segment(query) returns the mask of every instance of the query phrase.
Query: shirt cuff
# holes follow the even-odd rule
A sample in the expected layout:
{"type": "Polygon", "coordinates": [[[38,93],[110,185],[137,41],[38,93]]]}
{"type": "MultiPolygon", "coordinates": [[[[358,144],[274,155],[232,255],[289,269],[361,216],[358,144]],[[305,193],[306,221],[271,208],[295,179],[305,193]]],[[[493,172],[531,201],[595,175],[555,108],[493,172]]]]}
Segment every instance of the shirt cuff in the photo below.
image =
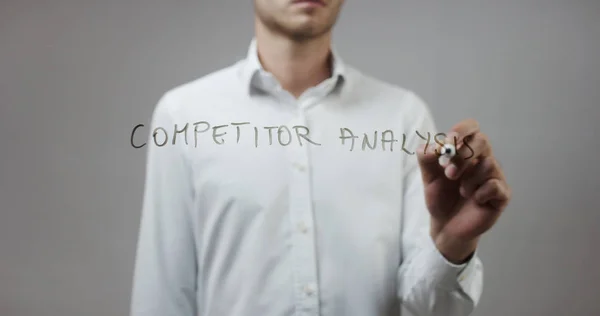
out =
{"type": "Polygon", "coordinates": [[[455,290],[458,286],[464,289],[468,289],[473,280],[475,274],[474,272],[477,268],[478,260],[476,260],[477,255],[477,251],[470,257],[468,261],[462,264],[455,264],[448,261],[437,248],[431,238],[426,238],[427,240],[424,250],[424,259],[425,271],[429,271],[429,280],[433,285],[450,290],[455,290]]]}

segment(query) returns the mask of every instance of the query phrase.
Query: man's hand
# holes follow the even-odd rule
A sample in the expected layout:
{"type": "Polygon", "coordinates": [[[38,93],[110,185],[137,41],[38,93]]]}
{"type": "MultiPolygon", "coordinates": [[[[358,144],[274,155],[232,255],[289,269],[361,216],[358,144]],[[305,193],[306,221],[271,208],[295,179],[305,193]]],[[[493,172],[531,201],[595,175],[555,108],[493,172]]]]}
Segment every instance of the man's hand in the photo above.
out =
{"type": "Polygon", "coordinates": [[[475,250],[480,236],[493,226],[510,199],[511,192],[500,167],[493,155],[487,136],[480,132],[478,123],[474,120],[464,120],[453,127],[444,140],[439,136],[438,142],[450,143],[456,146],[456,155],[446,164],[442,165],[439,161],[441,145],[437,144],[423,144],[417,151],[419,163],[424,184],[426,204],[431,215],[431,235],[439,251],[451,262],[459,264],[467,260],[475,250]]]}

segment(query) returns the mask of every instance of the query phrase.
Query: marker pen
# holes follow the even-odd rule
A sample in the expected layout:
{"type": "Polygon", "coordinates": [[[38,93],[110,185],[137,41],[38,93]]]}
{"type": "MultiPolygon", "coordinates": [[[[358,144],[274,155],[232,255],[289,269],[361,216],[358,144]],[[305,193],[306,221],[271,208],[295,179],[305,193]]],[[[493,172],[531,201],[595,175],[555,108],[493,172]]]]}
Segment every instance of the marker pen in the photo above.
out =
{"type": "Polygon", "coordinates": [[[456,155],[456,147],[452,144],[448,143],[443,145],[440,149],[440,156],[438,160],[440,164],[440,165],[444,166],[448,164],[452,158],[456,155]]]}

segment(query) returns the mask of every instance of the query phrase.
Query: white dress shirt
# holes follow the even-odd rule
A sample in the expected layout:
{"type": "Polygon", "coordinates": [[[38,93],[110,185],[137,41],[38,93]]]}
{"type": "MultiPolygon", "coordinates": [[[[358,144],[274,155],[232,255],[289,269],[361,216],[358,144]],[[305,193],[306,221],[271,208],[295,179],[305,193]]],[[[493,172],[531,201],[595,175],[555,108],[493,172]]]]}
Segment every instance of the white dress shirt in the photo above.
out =
{"type": "Polygon", "coordinates": [[[425,315],[463,316],[471,313],[480,298],[482,287],[482,266],[477,254],[464,265],[450,264],[438,251],[429,234],[429,215],[424,202],[424,190],[415,150],[428,133],[433,137],[437,132],[427,105],[412,92],[372,78],[343,63],[338,54],[333,50],[333,76],[296,98],[281,88],[276,79],[262,68],[257,57],[255,40],[251,41],[247,59],[168,91],[156,105],[149,130],[146,182],[135,269],[131,308],[131,316],[271,316],[304,315],[342,316],[425,315]]]}

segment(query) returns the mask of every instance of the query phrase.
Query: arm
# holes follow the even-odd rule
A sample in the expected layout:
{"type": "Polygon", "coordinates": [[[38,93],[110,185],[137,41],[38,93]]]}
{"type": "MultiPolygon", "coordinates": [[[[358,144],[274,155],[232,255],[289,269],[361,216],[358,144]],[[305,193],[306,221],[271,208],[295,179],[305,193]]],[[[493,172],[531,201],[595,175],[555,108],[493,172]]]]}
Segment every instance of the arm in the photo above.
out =
{"type": "MultiPolygon", "coordinates": [[[[424,187],[416,155],[407,157],[405,166],[402,233],[402,255],[403,259],[399,269],[398,278],[398,295],[403,308],[415,316],[423,316],[427,315],[438,316],[465,316],[471,314],[478,302],[482,291],[483,273],[481,262],[475,253],[465,264],[459,265],[453,264],[444,257],[436,247],[430,235],[430,215],[425,204],[424,187]]],[[[410,148],[417,148],[416,142],[426,143],[415,134],[415,129],[424,136],[430,131],[432,139],[436,132],[435,127],[428,109],[418,97],[411,95],[412,106],[422,114],[410,132],[414,136],[413,143],[410,148]]]]}
{"type": "MultiPolygon", "coordinates": [[[[173,145],[170,140],[162,147],[155,145],[152,133],[157,126],[172,132],[174,125],[166,99],[164,96],[156,107],[153,115],[148,146],[145,189],[135,264],[131,304],[131,316],[196,316],[196,254],[190,213],[193,199],[193,189],[190,177],[190,167],[184,155],[182,144],[173,145]]],[[[159,132],[157,142],[162,145],[164,135],[159,132]]]]}

